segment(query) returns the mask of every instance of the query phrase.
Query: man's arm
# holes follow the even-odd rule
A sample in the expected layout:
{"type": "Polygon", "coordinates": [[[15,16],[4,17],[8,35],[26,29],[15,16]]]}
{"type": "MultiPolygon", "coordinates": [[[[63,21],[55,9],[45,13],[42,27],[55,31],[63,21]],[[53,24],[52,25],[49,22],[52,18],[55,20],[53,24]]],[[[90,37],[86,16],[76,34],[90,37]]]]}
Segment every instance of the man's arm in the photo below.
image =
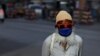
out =
{"type": "Polygon", "coordinates": [[[79,47],[78,54],[78,56],[82,56],[82,52],[83,42],[82,38],[78,35],[76,35],[76,39],[79,47]]]}
{"type": "Polygon", "coordinates": [[[44,42],[42,48],[42,56],[49,56],[50,54],[50,37],[48,37],[44,42]]]}
{"type": "Polygon", "coordinates": [[[82,43],[80,43],[78,54],[78,56],[82,56],[82,43]]]}

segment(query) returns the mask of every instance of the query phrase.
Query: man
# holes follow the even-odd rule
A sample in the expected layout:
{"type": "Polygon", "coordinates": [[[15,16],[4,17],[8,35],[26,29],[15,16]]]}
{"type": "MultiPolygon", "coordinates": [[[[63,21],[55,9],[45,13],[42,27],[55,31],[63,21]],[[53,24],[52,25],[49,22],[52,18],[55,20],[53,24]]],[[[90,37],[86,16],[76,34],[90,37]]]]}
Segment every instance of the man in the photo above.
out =
{"type": "Polygon", "coordinates": [[[77,35],[74,33],[72,27],[73,29],[73,25],[72,18],[68,12],[64,11],[60,11],[56,17],[56,26],[55,24],[56,30],[53,34],[46,38],[46,39],[43,44],[42,51],[42,56],[81,56],[81,53],[82,41],[81,37],[77,35]]]}

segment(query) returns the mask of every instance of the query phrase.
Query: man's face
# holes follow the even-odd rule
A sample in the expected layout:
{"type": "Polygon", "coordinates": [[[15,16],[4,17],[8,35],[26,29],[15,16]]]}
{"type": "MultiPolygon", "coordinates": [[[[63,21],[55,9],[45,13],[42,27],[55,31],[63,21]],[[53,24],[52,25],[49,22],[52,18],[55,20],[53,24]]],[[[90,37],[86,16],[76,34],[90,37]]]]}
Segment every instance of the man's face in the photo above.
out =
{"type": "Polygon", "coordinates": [[[72,28],[73,24],[71,20],[60,20],[62,21],[58,21],[55,26],[57,29],[58,27],[58,33],[62,36],[66,37],[70,35],[71,35],[72,31],[72,28]]]}

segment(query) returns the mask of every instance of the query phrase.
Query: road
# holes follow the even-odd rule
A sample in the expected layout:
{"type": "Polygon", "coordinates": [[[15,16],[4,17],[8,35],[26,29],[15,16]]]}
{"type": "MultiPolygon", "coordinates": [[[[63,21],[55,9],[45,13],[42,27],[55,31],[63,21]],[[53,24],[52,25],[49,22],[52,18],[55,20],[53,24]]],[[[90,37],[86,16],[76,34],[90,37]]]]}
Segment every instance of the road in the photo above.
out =
{"type": "MultiPolygon", "coordinates": [[[[9,19],[9,20],[7,19],[4,24],[1,24],[0,22],[0,55],[3,56],[31,56],[35,55],[36,56],[40,56],[41,54],[41,48],[43,41],[48,35],[52,34],[55,30],[54,26],[54,22],[44,20],[40,20],[28,21],[21,19],[9,19]]],[[[96,24],[92,25],[76,25],[75,28],[75,32],[80,35],[83,39],[84,43],[83,41],[83,56],[99,56],[100,50],[100,36],[99,38],[100,34],[100,28],[99,24],[96,24]]]]}

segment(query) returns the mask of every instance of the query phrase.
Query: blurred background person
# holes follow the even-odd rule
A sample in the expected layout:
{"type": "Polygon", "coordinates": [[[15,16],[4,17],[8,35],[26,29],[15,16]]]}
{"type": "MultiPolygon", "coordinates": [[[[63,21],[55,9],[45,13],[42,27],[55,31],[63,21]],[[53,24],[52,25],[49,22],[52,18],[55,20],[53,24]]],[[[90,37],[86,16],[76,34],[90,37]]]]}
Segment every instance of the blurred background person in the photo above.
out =
{"type": "Polygon", "coordinates": [[[7,7],[5,3],[2,3],[1,5],[4,12],[4,17],[7,18],[7,12],[6,14],[7,7]]]}
{"type": "Polygon", "coordinates": [[[73,13],[75,10],[76,1],[74,0],[68,0],[69,8],[69,12],[73,18],[73,13]]]}
{"type": "Polygon", "coordinates": [[[91,3],[92,9],[91,13],[93,14],[91,14],[93,18],[93,20],[97,21],[97,15],[98,3],[94,1],[92,2],[91,3]]]}
{"type": "Polygon", "coordinates": [[[46,3],[43,3],[42,15],[42,18],[45,19],[49,19],[50,15],[50,11],[46,3]]]}
{"type": "Polygon", "coordinates": [[[4,8],[3,10],[1,3],[0,5],[0,20],[2,23],[6,20],[4,19],[5,15],[4,17],[5,12],[4,14],[4,8]]]}

